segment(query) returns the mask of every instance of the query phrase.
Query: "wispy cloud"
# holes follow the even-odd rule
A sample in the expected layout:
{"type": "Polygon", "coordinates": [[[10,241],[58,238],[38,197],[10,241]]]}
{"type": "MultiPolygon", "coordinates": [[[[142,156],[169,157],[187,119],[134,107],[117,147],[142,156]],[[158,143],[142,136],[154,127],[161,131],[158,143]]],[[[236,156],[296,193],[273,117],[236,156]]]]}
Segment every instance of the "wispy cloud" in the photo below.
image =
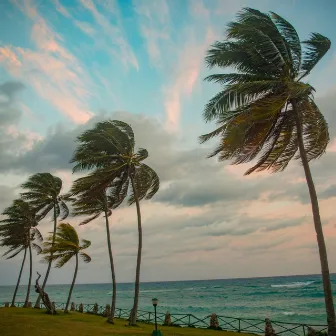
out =
{"type": "Polygon", "coordinates": [[[169,36],[170,28],[169,30],[170,17],[169,8],[165,0],[158,0],[149,4],[149,2],[133,0],[133,4],[136,12],[139,16],[139,26],[142,36],[145,40],[147,52],[153,65],[157,67],[161,68],[164,63],[162,59],[163,52],[162,47],[164,44],[169,43],[169,36]]]}
{"type": "Polygon", "coordinates": [[[38,94],[44,99],[51,103],[55,108],[76,123],[84,123],[93,115],[89,108],[88,99],[90,95],[89,85],[90,81],[82,66],[78,60],[70,51],[65,48],[62,37],[53,31],[44,18],[38,12],[36,7],[32,1],[27,0],[15,3],[21,10],[32,22],[31,38],[37,48],[35,50],[6,45],[0,48],[0,61],[7,71],[15,78],[19,79],[33,87],[38,94]]]}
{"type": "Polygon", "coordinates": [[[152,65],[159,70],[166,79],[166,84],[162,85],[163,99],[163,103],[165,111],[166,125],[170,131],[175,132],[179,129],[181,111],[182,107],[183,99],[191,96],[201,71],[203,64],[204,51],[213,38],[213,34],[209,20],[210,12],[202,1],[190,2],[190,15],[192,23],[196,16],[201,25],[200,30],[190,29],[190,25],[178,32],[178,40],[173,40],[170,36],[176,35],[176,30],[181,29],[178,27],[172,30],[171,19],[168,5],[165,0],[155,1],[155,6],[148,2],[144,1],[132,1],[136,11],[139,16],[139,27],[146,44],[146,49],[152,65]]]}
{"type": "Polygon", "coordinates": [[[71,15],[67,9],[63,6],[61,4],[59,1],[60,0],[53,0],[56,10],[64,16],[68,18],[72,17],[71,16],[71,15]]]}
{"type": "Polygon", "coordinates": [[[94,19],[97,24],[103,29],[105,42],[107,41],[105,45],[107,46],[110,53],[116,57],[126,66],[131,66],[138,70],[139,66],[137,59],[132,49],[122,28],[122,24],[118,8],[116,2],[112,1],[103,2],[102,4],[104,7],[104,15],[98,8],[95,3],[91,0],[80,0],[81,4],[90,12],[94,19]],[[114,24],[110,22],[117,22],[114,24]]]}
{"type": "Polygon", "coordinates": [[[177,131],[179,127],[181,110],[181,105],[184,97],[190,97],[198,79],[203,65],[204,52],[213,39],[214,35],[210,27],[208,29],[205,38],[202,42],[196,41],[194,35],[190,32],[189,44],[186,44],[179,53],[178,62],[176,66],[176,72],[170,84],[164,88],[164,102],[166,114],[166,124],[169,130],[173,131],[177,131]]]}
{"type": "Polygon", "coordinates": [[[92,37],[95,35],[95,30],[89,23],[82,21],[74,20],[74,24],[84,33],[92,37]]]}

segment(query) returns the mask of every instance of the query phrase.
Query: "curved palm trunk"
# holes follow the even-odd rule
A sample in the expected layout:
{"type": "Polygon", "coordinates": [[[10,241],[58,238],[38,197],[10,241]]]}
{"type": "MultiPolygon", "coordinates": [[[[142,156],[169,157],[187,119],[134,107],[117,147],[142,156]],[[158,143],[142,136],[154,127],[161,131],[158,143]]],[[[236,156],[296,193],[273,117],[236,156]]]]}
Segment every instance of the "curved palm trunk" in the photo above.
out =
{"type": "Polygon", "coordinates": [[[135,200],[137,212],[138,226],[138,252],[137,259],[136,272],[135,287],[134,300],[133,307],[131,312],[129,324],[131,325],[135,325],[137,320],[137,313],[139,297],[140,285],[140,269],[141,263],[142,241],[142,232],[141,217],[140,206],[138,197],[137,192],[134,181],[133,176],[130,176],[135,200]]]}
{"type": "Polygon", "coordinates": [[[319,251],[322,274],[324,293],[328,327],[328,336],[336,336],[336,322],[330,276],[326,246],[322,226],[319,210],[318,200],[309,165],[306,153],[304,147],[302,127],[300,116],[298,112],[296,102],[293,102],[295,113],[297,131],[300,154],[310,195],[313,216],[319,251]]]}
{"type": "MultiPolygon", "coordinates": [[[[42,286],[42,291],[43,291],[46,285],[48,279],[52,264],[52,260],[53,252],[51,252],[50,257],[50,261],[49,261],[47,270],[42,286]]],[[[53,233],[52,248],[54,245],[55,240],[57,225],[57,219],[56,208],[54,205],[54,228],[53,233]]],[[[38,295],[38,297],[34,306],[34,308],[40,308],[41,295],[38,295]]]]}
{"type": "Polygon", "coordinates": [[[70,289],[66,305],[64,311],[64,313],[68,313],[68,309],[71,298],[72,293],[76,279],[78,270],[78,254],[76,254],[76,263],[74,275],[72,283],[70,289]]]}
{"type": "Polygon", "coordinates": [[[106,230],[107,238],[108,248],[110,263],[111,272],[112,280],[112,296],[111,313],[107,321],[110,323],[114,323],[114,318],[116,306],[116,282],[114,264],[112,252],[111,243],[110,232],[109,227],[108,212],[106,208],[105,213],[106,230]]]}
{"type": "Polygon", "coordinates": [[[15,301],[17,293],[21,278],[24,265],[26,259],[27,249],[26,247],[25,250],[24,255],[21,267],[19,274],[18,280],[16,286],[13,296],[12,300],[11,307],[15,307],[15,301]]]}
{"type": "Polygon", "coordinates": [[[29,252],[30,269],[29,278],[28,287],[25,302],[23,307],[25,308],[29,307],[28,306],[29,299],[31,286],[32,274],[32,255],[31,242],[29,238],[29,246],[28,244],[29,252]]]}

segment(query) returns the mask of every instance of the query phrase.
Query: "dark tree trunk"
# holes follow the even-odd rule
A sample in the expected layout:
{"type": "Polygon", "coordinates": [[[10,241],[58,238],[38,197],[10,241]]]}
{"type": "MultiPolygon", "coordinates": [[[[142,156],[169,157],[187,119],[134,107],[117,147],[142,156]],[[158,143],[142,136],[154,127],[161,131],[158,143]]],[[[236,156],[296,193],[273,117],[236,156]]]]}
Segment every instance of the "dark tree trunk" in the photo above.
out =
{"type": "Polygon", "coordinates": [[[301,118],[295,101],[292,101],[295,113],[297,131],[299,148],[301,158],[309,191],[316,234],[319,252],[322,274],[324,293],[328,327],[328,336],[336,336],[336,322],[330,276],[326,246],[322,226],[319,210],[318,200],[309,165],[304,146],[302,126],[301,118]]]}
{"type": "Polygon", "coordinates": [[[71,298],[72,293],[75,283],[77,275],[78,269],[78,254],[76,254],[76,263],[74,275],[72,283],[70,289],[68,297],[64,311],[64,313],[68,313],[68,309],[71,298]]]}
{"type": "Polygon", "coordinates": [[[132,310],[129,323],[131,325],[135,325],[137,320],[137,313],[139,297],[140,285],[140,269],[141,263],[142,241],[142,234],[141,215],[140,206],[136,188],[135,185],[133,176],[131,174],[131,181],[134,195],[137,212],[138,226],[138,253],[137,258],[136,273],[135,286],[134,301],[132,310]]]}
{"type": "MultiPolygon", "coordinates": [[[[52,260],[53,252],[51,252],[50,257],[51,257],[49,262],[48,265],[47,271],[42,284],[42,291],[43,291],[46,285],[50,272],[52,264],[52,260]]],[[[55,238],[56,237],[57,221],[56,207],[54,204],[54,227],[53,234],[52,247],[54,246],[55,238]]],[[[40,308],[41,295],[38,295],[38,297],[34,306],[34,308],[40,308]]]]}
{"type": "Polygon", "coordinates": [[[19,275],[15,290],[13,296],[12,300],[11,307],[15,307],[15,301],[17,293],[21,278],[24,265],[26,259],[27,249],[26,247],[25,249],[24,255],[23,259],[19,275]]]}
{"type": "Polygon", "coordinates": [[[28,244],[29,252],[30,269],[29,278],[28,287],[25,302],[23,307],[25,308],[29,307],[28,306],[29,299],[31,286],[32,274],[32,255],[31,242],[29,238],[29,246],[28,244]]]}
{"type": "Polygon", "coordinates": [[[107,237],[108,249],[110,264],[112,280],[112,297],[111,312],[109,317],[108,315],[108,320],[106,320],[110,323],[114,323],[114,318],[116,306],[116,282],[114,264],[112,251],[111,244],[110,232],[109,228],[108,211],[107,207],[106,205],[105,212],[106,231],[107,237]]]}

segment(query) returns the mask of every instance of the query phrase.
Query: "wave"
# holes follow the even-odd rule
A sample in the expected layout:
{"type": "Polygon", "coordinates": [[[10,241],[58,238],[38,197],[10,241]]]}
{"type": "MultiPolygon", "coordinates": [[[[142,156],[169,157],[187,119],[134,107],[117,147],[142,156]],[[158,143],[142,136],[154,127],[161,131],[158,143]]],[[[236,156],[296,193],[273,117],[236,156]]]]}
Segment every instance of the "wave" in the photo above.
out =
{"type": "Polygon", "coordinates": [[[145,293],[149,292],[147,293],[154,292],[175,292],[180,290],[178,289],[154,289],[150,290],[140,290],[141,293],[145,293]]]}
{"type": "Polygon", "coordinates": [[[310,285],[314,283],[316,281],[307,281],[305,282],[296,282],[285,284],[281,284],[271,285],[272,288],[296,288],[305,287],[310,285]]]}
{"type": "Polygon", "coordinates": [[[286,312],[281,313],[286,316],[292,316],[297,314],[294,312],[288,311],[290,312],[284,311],[286,312]]]}

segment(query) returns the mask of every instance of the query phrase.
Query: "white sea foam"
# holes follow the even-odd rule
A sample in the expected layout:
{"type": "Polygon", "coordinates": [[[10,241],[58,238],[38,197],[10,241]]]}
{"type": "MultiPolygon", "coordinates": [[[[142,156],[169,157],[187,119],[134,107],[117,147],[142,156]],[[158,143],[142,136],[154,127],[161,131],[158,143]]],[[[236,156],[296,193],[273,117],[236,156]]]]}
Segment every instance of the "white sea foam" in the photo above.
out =
{"type": "Polygon", "coordinates": [[[310,285],[314,283],[314,281],[309,281],[305,282],[296,282],[284,284],[281,284],[271,285],[271,287],[276,288],[296,288],[305,287],[310,285]]]}
{"type": "Polygon", "coordinates": [[[289,312],[291,311],[287,312],[283,312],[283,315],[290,316],[296,315],[296,313],[294,312],[289,312]]]}

